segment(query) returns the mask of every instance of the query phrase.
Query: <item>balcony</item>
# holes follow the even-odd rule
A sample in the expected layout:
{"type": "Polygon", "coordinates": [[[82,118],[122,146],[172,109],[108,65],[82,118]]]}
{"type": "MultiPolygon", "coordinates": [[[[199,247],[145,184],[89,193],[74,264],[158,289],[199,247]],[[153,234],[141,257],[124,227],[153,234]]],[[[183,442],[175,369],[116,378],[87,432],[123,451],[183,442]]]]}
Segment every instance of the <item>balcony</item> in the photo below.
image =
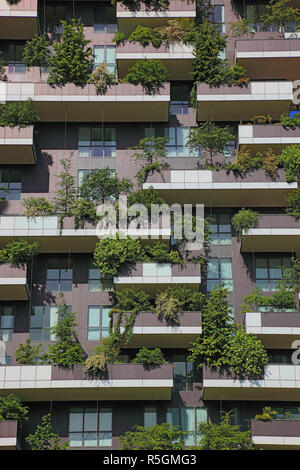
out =
{"type": "Polygon", "coordinates": [[[33,136],[34,132],[33,126],[28,126],[30,127],[22,128],[0,127],[0,160],[1,164],[34,164],[36,161],[36,156],[33,136]]]}
{"type": "Polygon", "coordinates": [[[126,83],[122,83],[109,87],[105,95],[98,95],[94,85],[88,85],[81,87],[70,84],[60,87],[54,88],[46,83],[18,83],[9,82],[0,84],[0,101],[7,102],[24,101],[30,98],[34,101],[35,107],[43,122],[62,122],[67,118],[68,122],[99,122],[100,117],[103,122],[131,122],[168,121],[169,113],[170,89],[169,83],[164,84],[156,94],[147,94],[141,85],[134,85],[126,83]]]}
{"type": "Polygon", "coordinates": [[[243,87],[223,85],[217,88],[211,87],[207,84],[203,83],[198,84],[197,89],[197,99],[198,105],[197,116],[197,120],[202,121],[245,121],[250,119],[255,115],[263,115],[270,114],[274,120],[279,120],[282,113],[289,111],[290,105],[292,101],[292,82],[277,81],[271,82],[250,82],[247,87],[243,87]]]}
{"type": "Polygon", "coordinates": [[[258,400],[267,401],[282,401],[283,397],[285,401],[299,401],[300,377],[300,366],[283,364],[277,365],[272,364],[265,367],[263,376],[255,380],[247,379],[241,379],[232,374],[215,370],[204,368],[203,373],[203,400],[241,400],[254,401],[258,400]]]}
{"type": "Polygon", "coordinates": [[[160,10],[162,11],[147,10],[145,4],[142,4],[140,10],[136,11],[131,11],[124,5],[118,2],[117,5],[117,15],[118,29],[127,35],[134,31],[138,25],[153,27],[158,27],[166,25],[168,20],[172,18],[196,18],[196,5],[194,0],[170,0],[167,11],[160,10]]]}
{"type": "Polygon", "coordinates": [[[300,448],[300,420],[285,419],[283,420],[279,419],[265,422],[253,419],[251,421],[251,426],[252,438],[254,445],[260,449],[269,450],[291,450],[300,448]]]}
{"type": "Polygon", "coordinates": [[[0,394],[16,393],[24,401],[37,401],[52,400],[59,401],[104,400],[170,400],[173,383],[173,364],[165,364],[157,368],[146,370],[142,365],[134,364],[112,364],[107,366],[107,370],[103,377],[98,379],[89,379],[84,371],[84,367],[80,365],[68,370],[53,366],[0,366],[0,394]]]}
{"type": "Polygon", "coordinates": [[[151,45],[144,47],[138,43],[132,42],[126,42],[126,43],[117,47],[116,53],[116,57],[118,68],[118,74],[121,78],[126,76],[129,69],[135,64],[137,60],[148,59],[154,59],[161,60],[165,65],[172,80],[186,80],[187,78],[192,76],[193,69],[192,62],[194,58],[193,49],[194,51],[193,45],[186,45],[182,43],[168,44],[162,45],[158,48],[156,48],[151,45]]]}
{"type": "Polygon", "coordinates": [[[294,341],[298,339],[300,334],[300,312],[247,312],[245,315],[245,329],[247,333],[252,333],[259,337],[267,349],[289,349],[294,341]]]}
{"type": "Polygon", "coordinates": [[[259,224],[258,228],[250,228],[247,233],[243,233],[241,248],[241,252],[277,252],[290,251],[298,254],[300,249],[300,222],[293,217],[286,214],[272,215],[264,214],[259,217],[259,224]]]}
{"type": "Polygon", "coordinates": [[[235,54],[237,64],[243,66],[246,70],[246,75],[251,79],[258,79],[262,80],[275,79],[285,79],[293,81],[298,79],[300,75],[300,66],[299,62],[300,54],[300,39],[248,39],[246,40],[238,40],[236,43],[236,50],[235,54]]]}
{"type": "Polygon", "coordinates": [[[263,151],[270,147],[277,153],[280,153],[286,145],[300,144],[300,128],[291,129],[285,128],[279,125],[267,125],[240,125],[238,129],[239,145],[247,145],[254,154],[259,151],[263,151]]]}
{"type": "MultiPolygon", "coordinates": [[[[259,170],[247,175],[244,177],[236,176],[231,172],[229,173],[225,170],[214,171],[208,170],[198,170],[166,170],[149,176],[147,182],[143,184],[143,188],[148,188],[152,186],[160,192],[164,200],[170,204],[178,202],[195,204],[201,202],[202,204],[217,207],[282,207],[286,207],[286,195],[292,190],[297,188],[297,183],[286,184],[285,176],[283,170],[279,170],[276,180],[269,178],[263,170],[259,170]]],[[[195,167],[199,160],[195,159],[195,167]]]]}
{"type": "Polygon", "coordinates": [[[10,5],[6,0],[0,0],[0,39],[29,39],[39,32],[39,27],[37,6],[38,0],[21,0],[16,3],[10,5]]]}
{"type": "Polygon", "coordinates": [[[9,421],[4,421],[0,422],[0,450],[16,450],[17,446],[17,434],[18,422],[15,420],[11,420],[9,421]]]}
{"type": "Polygon", "coordinates": [[[13,267],[9,264],[2,264],[0,267],[0,301],[17,300],[28,300],[29,296],[29,287],[27,281],[27,268],[21,268],[13,267]]]}
{"type": "MultiPolygon", "coordinates": [[[[133,328],[133,335],[128,344],[128,347],[133,348],[149,347],[172,348],[189,348],[191,342],[196,340],[197,337],[202,334],[201,317],[201,312],[184,312],[179,315],[179,325],[171,326],[164,320],[159,320],[154,312],[140,312],[136,318],[133,328]]],[[[113,320],[113,324],[116,324],[118,315],[114,313],[113,320]]],[[[120,328],[122,333],[124,331],[125,321],[123,321],[120,328]]]]}
{"type": "Polygon", "coordinates": [[[156,288],[161,286],[162,284],[166,287],[173,284],[184,284],[192,288],[198,287],[201,283],[201,268],[199,263],[187,263],[183,265],[174,265],[167,263],[162,264],[156,263],[136,263],[136,265],[132,268],[127,269],[117,277],[114,278],[114,283],[117,288],[126,287],[134,285],[143,285],[143,287],[151,287],[156,288]]]}

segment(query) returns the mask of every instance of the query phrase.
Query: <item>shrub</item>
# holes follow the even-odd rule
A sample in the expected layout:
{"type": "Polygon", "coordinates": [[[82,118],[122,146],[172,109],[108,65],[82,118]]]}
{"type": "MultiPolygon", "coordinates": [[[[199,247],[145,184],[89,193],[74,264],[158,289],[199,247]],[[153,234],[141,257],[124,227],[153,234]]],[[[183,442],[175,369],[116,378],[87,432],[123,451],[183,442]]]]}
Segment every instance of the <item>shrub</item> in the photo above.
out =
{"type": "Polygon", "coordinates": [[[241,239],[243,235],[243,231],[246,235],[247,234],[250,228],[254,228],[258,226],[259,217],[259,213],[255,212],[250,209],[245,209],[243,208],[233,216],[231,221],[234,228],[236,230],[238,239],[241,239]]]}
{"type": "Polygon", "coordinates": [[[195,40],[195,24],[193,19],[187,18],[173,18],[168,20],[167,25],[162,27],[158,28],[165,41],[171,43],[181,42],[186,43],[195,40]]]}
{"type": "Polygon", "coordinates": [[[279,164],[283,167],[285,171],[286,181],[289,183],[294,182],[298,178],[300,171],[300,145],[296,144],[292,145],[289,145],[284,148],[281,153],[278,157],[279,164]]]}
{"type": "Polygon", "coordinates": [[[168,79],[168,73],[167,69],[163,63],[159,60],[153,59],[143,59],[137,61],[134,66],[129,69],[128,73],[125,78],[125,81],[135,85],[141,84],[145,90],[147,94],[152,94],[157,93],[165,81],[166,82],[168,79]]]}
{"type": "Polygon", "coordinates": [[[94,84],[98,94],[104,94],[107,92],[107,88],[116,83],[116,78],[114,73],[110,73],[105,63],[101,63],[103,64],[98,65],[92,73],[88,81],[89,83],[94,84]]]}
{"type": "Polygon", "coordinates": [[[147,189],[140,189],[136,191],[132,192],[128,195],[128,205],[130,206],[136,204],[140,204],[144,205],[147,209],[150,218],[151,212],[151,206],[155,204],[160,205],[164,204],[165,202],[160,196],[157,190],[152,187],[151,187],[147,189]]]}
{"type": "Polygon", "coordinates": [[[114,37],[113,37],[112,41],[116,43],[117,47],[119,44],[123,44],[125,41],[125,36],[123,32],[118,32],[120,31],[116,32],[114,37]]]}
{"type": "Polygon", "coordinates": [[[174,285],[167,288],[164,292],[171,298],[178,300],[180,305],[179,311],[199,311],[201,312],[204,307],[205,303],[205,295],[201,292],[195,291],[189,288],[182,285],[174,285]]]}
{"type": "Polygon", "coordinates": [[[300,218],[300,191],[298,188],[297,190],[288,194],[286,198],[288,205],[286,209],[285,208],[286,213],[298,219],[300,218]]]}
{"type": "Polygon", "coordinates": [[[24,127],[30,126],[34,124],[40,120],[38,115],[34,108],[32,100],[28,99],[27,101],[19,101],[12,103],[1,105],[0,110],[0,126],[19,127],[19,128],[24,127]]]}
{"type": "Polygon", "coordinates": [[[167,422],[159,425],[155,425],[150,427],[134,426],[132,431],[127,431],[118,438],[122,446],[122,450],[164,450],[168,451],[173,450],[183,450],[185,445],[184,440],[186,433],[180,430],[179,427],[172,427],[167,422]]]}
{"type": "Polygon", "coordinates": [[[158,173],[169,165],[166,162],[166,144],[169,139],[162,137],[149,137],[140,139],[138,145],[129,150],[138,150],[130,156],[138,162],[142,162],[142,167],[136,175],[138,182],[140,186],[147,180],[148,175],[157,171],[158,173]]]}
{"type": "Polygon", "coordinates": [[[50,43],[46,33],[45,33],[40,36],[36,35],[30,40],[26,42],[23,52],[23,61],[28,68],[35,66],[42,67],[47,67],[49,63],[50,52],[49,47],[50,47],[50,43]]]}
{"type": "Polygon", "coordinates": [[[33,242],[31,243],[24,239],[20,239],[18,240],[12,240],[6,244],[6,248],[0,250],[0,262],[5,263],[7,262],[11,264],[16,267],[24,267],[28,263],[33,260],[33,259],[38,253],[38,242],[33,242]]]}
{"type": "Polygon", "coordinates": [[[35,365],[40,363],[42,347],[42,344],[38,344],[37,346],[32,346],[31,343],[30,338],[26,339],[26,345],[20,344],[18,349],[16,350],[15,355],[16,362],[19,364],[26,365],[35,365]]]}
{"type": "Polygon", "coordinates": [[[22,203],[25,209],[23,214],[29,218],[34,218],[38,216],[50,216],[55,214],[55,209],[52,203],[43,197],[30,197],[28,198],[23,200],[22,203]]]}
{"type": "Polygon", "coordinates": [[[125,288],[121,290],[116,292],[116,301],[115,308],[121,311],[126,312],[130,312],[136,310],[139,312],[147,312],[151,310],[152,306],[149,294],[146,292],[144,290],[132,287],[133,288],[125,288]]]}
{"type": "Polygon", "coordinates": [[[102,348],[97,348],[101,350],[97,350],[96,348],[94,354],[88,357],[85,362],[85,369],[89,375],[93,376],[91,377],[96,377],[102,374],[106,369],[106,358],[104,352],[100,349],[102,348]]]}
{"type": "Polygon", "coordinates": [[[108,167],[104,169],[95,169],[83,178],[78,191],[80,197],[96,204],[103,203],[110,198],[118,199],[121,194],[127,194],[133,186],[129,179],[119,179],[115,174],[114,175],[108,167]]]}
{"type": "Polygon", "coordinates": [[[257,414],[255,417],[256,420],[265,421],[271,421],[276,417],[278,413],[276,410],[272,410],[271,407],[264,407],[262,411],[262,414],[257,414]]]}
{"type": "Polygon", "coordinates": [[[152,262],[163,263],[168,263],[179,264],[183,262],[178,251],[172,250],[169,253],[169,248],[167,244],[162,242],[158,241],[151,245],[146,245],[145,248],[146,255],[150,258],[152,262]]]}
{"type": "Polygon", "coordinates": [[[167,363],[167,362],[164,357],[161,350],[158,348],[150,349],[143,347],[144,348],[140,349],[136,356],[133,360],[132,363],[137,364],[141,364],[146,368],[154,368],[167,363]]]}
{"type": "Polygon", "coordinates": [[[160,31],[156,28],[152,28],[145,26],[138,25],[136,29],[130,35],[128,39],[131,42],[136,42],[140,43],[143,47],[145,47],[152,43],[153,47],[158,48],[162,45],[163,37],[160,31]]]}
{"type": "Polygon", "coordinates": [[[84,24],[79,20],[72,19],[70,24],[64,21],[60,21],[63,27],[63,32],[61,42],[55,43],[53,47],[55,54],[49,58],[50,73],[48,79],[48,83],[53,86],[62,86],[68,83],[73,83],[78,86],[82,86],[87,83],[92,69],[93,59],[92,49],[86,46],[91,42],[87,40],[86,41],[83,30],[84,24]]]}
{"type": "Polygon", "coordinates": [[[51,417],[50,413],[42,417],[42,424],[37,426],[34,434],[29,434],[24,440],[30,445],[32,450],[65,450],[69,447],[69,443],[67,442],[60,444],[60,439],[59,435],[54,432],[51,422],[51,417]]]}
{"type": "Polygon", "coordinates": [[[290,118],[289,113],[283,113],[280,117],[280,124],[285,128],[289,128],[294,129],[298,127],[300,127],[300,113],[295,114],[292,118],[291,116],[290,118]]]}
{"type": "Polygon", "coordinates": [[[179,325],[179,320],[178,316],[180,311],[180,301],[174,297],[170,297],[167,292],[161,292],[156,298],[156,304],[155,311],[157,316],[160,321],[164,319],[169,324],[179,325]]]}
{"type": "Polygon", "coordinates": [[[14,394],[10,394],[5,397],[0,397],[0,421],[17,420],[28,420],[27,413],[28,415],[28,407],[22,405],[21,400],[14,394]]]}
{"type": "Polygon", "coordinates": [[[75,229],[82,228],[83,230],[84,226],[86,220],[87,221],[91,223],[95,223],[97,219],[96,209],[95,205],[91,202],[80,198],[75,200],[72,209],[72,215],[74,216],[75,220],[75,229]]]}

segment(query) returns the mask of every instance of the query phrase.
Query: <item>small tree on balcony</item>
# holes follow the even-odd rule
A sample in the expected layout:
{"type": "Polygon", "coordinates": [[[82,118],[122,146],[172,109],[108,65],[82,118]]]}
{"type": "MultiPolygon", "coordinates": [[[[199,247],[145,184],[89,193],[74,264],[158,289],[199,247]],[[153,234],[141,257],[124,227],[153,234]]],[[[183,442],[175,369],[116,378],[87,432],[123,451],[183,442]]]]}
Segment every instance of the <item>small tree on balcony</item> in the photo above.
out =
{"type": "Polygon", "coordinates": [[[295,144],[293,145],[289,145],[284,148],[281,153],[278,157],[278,162],[284,169],[287,183],[290,183],[296,181],[300,174],[300,144],[295,144]]]}
{"type": "Polygon", "coordinates": [[[159,172],[168,166],[166,159],[167,154],[166,150],[166,146],[168,139],[164,137],[147,137],[140,140],[137,146],[131,148],[136,151],[130,156],[138,162],[142,162],[142,167],[136,175],[138,182],[140,186],[146,181],[148,176],[150,173],[159,172]]]}
{"type": "Polygon", "coordinates": [[[264,29],[271,25],[275,25],[278,26],[282,37],[284,38],[286,26],[290,23],[299,22],[300,18],[300,9],[291,6],[291,0],[270,0],[269,4],[266,4],[266,13],[262,14],[261,19],[263,23],[264,29]]]}
{"type": "Polygon", "coordinates": [[[158,93],[164,82],[168,81],[168,73],[167,69],[163,63],[159,60],[155,59],[141,59],[136,62],[135,65],[130,68],[124,80],[132,84],[137,85],[141,85],[145,90],[147,94],[153,94],[158,93]]]}
{"type": "Polygon", "coordinates": [[[7,243],[6,247],[0,250],[0,263],[9,263],[13,266],[18,267],[24,267],[27,263],[31,262],[38,253],[38,249],[39,245],[38,242],[34,242],[30,243],[27,239],[12,240],[7,243]]]}
{"type": "Polygon", "coordinates": [[[14,394],[10,394],[5,397],[0,397],[0,421],[17,420],[28,420],[28,407],[24,406],[18,396],[14,394]]]}
{"type": "Polygon", "coordinates": [[[54,44],[53,46],[55,54],[49,58],[50,74],[48,78],[48,83],[53,86],[62,86],[68,83],[73,83],[78,86],[82,86],[87,83],[92,69],[93,59],[92,49],[88,45],[90,41],[86,40],[83,31],[84,24],[79,20],[72,19],[72,23],[68,24],[64,21],[62,21],[63,31],[61,42],[54,44]]]}
{"type": "Polygon", "coordinates": [[[20,128],[30,126],[34,124],[40,120],[39,116],[34,108],[32,100],[28,99],[27,101],[18,101],[13,103],[5,104],[0,106],[0,126],[18,127],[20,128]]]}
{"type": "Polygon", "coordinates": [[[45,198],[43,197],[30,197],[28,198],[23,200],[22,203],[24,207],[24,215],[29,218],[34,218],[38,216],[50,216],[55,214],[55,208],[52,203],[45,198]]]}
{"type": "Polygon", "coordinates": [[[104,203],[106,199],[112,198],[117,199],[122,194],[127,194],[133,186],[129,179],[120,179],[108,168],[103,169],[96,169],[84,176],[78,190],[79,196],[88,201],[98,204],[104,203]]]}
{"type": "Polygon", "coordinates": [[[66,450],[69,446],[69,442],[60,443],[61,440],[58,434],[55,433],[51,422],[51,417],[50,413],[43,416],[42,419],[42,424],[37,425],[35,432],[32,434],[30,434],[25,438],[26,442],[30,445],[32,450],[66,450]]]}
{"type": "Polygon", "coordinates": [[[245,209],[243,208],[235,214],[232,218],[232,224],[234,228],[237,233],[237,237],[240,241],[242,239],[243,233],[248,233],[249,229],[251,228],[255,228],[258,226],[259,218],[259,213],[250,209],[245,209]]]}
{"type": "Polygon", "coordinates": [[[56,195],[53,200],[53,203],[55,208],[55,212],[60,215],[61,223],[62,228],[63,218],[66,217],[70,217],[74,214],[72,210],[76,196],[76,192],[75,177],[71,173],[71,157],[68,158],[60,160],[62,167],[62,171],[57,175],[58,179],[56,195]]]}
{"type": "Polygon", "coordinates": [[[41,354],[42,350],[42,345],[41,343],[35,346],[36,345],[31,345],[31,341],[29,337],[28,339],[27,337],[25,345],[21,344],[20,344],[18,349],[16,350],[15,357],[17,363],[23,365],[35,365],[40,363],[41,354]]]}
{"type": "Polygon", "coordinates": [[[110,73],[105,63],[101,63],[103,64],[98,65],[93,72],[92,72],[88,81],[89,83],[94,84],[98,94],[105,94],[107,91],[108,87],[116,83],[116,76],[114,73],[110,73]]]}
{"type": "Polygon", "coordinates": [[[36,35],[30,40],[26,42],[23,52],[23,61],[28,68],[35,66],[40,67],[44,67],[44,68],[48,67],[50,54],[50,49],[49,51],[50,44],[46,32],[40,36],[36,35]]]}
{"type": "Polygon", "coordinates": [[[230,131],[228,127],[221,127],[210,121],[201,124],[196,128],[192,129],[187,143],[190,147],[198,152],[200,147],[209,154],[210,161],[210,165],[213,165],[213,158],[218,154],[223,153],[226,146],[232,143],[236,138],[230,131]]]}
{"type": "Polygon", "coordinates": [[[179,427],[172,427],[167,422],[159,425],[155,425],[150,427],[134,426],[131,431],[126,431],[119,439],[123,450],[164,450],[168,451],[173,450],[183,450],[185,445],[184,440],[185,432],[180,430],[179,427]]]}

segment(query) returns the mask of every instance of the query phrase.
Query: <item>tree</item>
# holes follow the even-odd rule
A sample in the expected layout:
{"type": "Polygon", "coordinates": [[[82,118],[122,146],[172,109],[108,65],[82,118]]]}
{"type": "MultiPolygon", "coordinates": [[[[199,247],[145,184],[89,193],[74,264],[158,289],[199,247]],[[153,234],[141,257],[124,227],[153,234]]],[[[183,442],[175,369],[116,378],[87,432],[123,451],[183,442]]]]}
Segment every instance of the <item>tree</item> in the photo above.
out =
{"type": "Polygon", "coordinates": [[[298,258],[292,258],[292,263],[291,267],[287,268],[284,269],[283,274],[282,280],[280,284],[284,289],[289,290],[293,292],[296,300],[296,304],[298,311],[300,308],[299,304],[300,280],[300,259],[298,258]]]}
{"type": "Polygon", "coordinates": [[[28,198],[23,200],[22,203],[24,207],[24,215],[28,217],[29,218],[34,218],[38,216],[50,216],[55,214],[55,208],[52,203],[45,198],[43,197],[30,197],[28,198]]]}
{"type": "Polygon", "coordinates": [[[266,3],[266,13],[261,15],[261,19],[263,23],[264,29],[271,25],[279,26],[279,29],[282,37],[284,38],[285,30],[286,25],[293,22],[298,22],[300,19],[300,9],[291,6],[291,0],[270,0],[268,5],[266,3]]]}
{"type": "Polygon", "coordinates": [[[26,341],[25,345],[21,344],[20,344],[18,349],[16,350],[15,357],[16,361],[18,364],[27,365],[35,365],[40,363],[41,353],[42,344],[40,344],[36,346],[32,346],[31,343],[30,338],[27,338],[26,341]]]}
{"type": "Polygon", "coordinates": [[[147,94],[152,94],[157,93],[163,84],[163,83],[167,81],[169,76],[167,69],[163,63],[159,60],[155,59],[143,59],[137,61],[129,70],[124,80],[132,84],[136,85],[141,84],[145,90],[147,94]]]}
{"type": "Polygon", "coordinates": [[[236,139],[234,135],[230,132],[228,127],[221,127],[210,121],[201,124],[196,128],[192,129],[187,144],[193,149],[199,152],[199,148],[203,148],[207,152],[209,153],[210,159],[210,164],[213,165],[213,157],[220,153],[223,153],[226,146],[232,143],[236,139]]]}
{"type": "Polygon", "coordinates": [[[145,347],[142,347],[138,352],[135,357],[132,361],[132,363],[137,364],[142,364],[144,367],[149,369],[154,368],[167,363],[167,362],[160,348],[149,349],[145,347]]]}
{"type": "Polygon", "coordinates": [[[71,164],[71,156],[67,159],[61,159],[60,162],[63,168],[61,173],[57,175],[58,179],[56,195],[53,200],[55,210],[61,217],[61,226],[62,228],[63,217],[71,217],[73,214],[72,210],[76,196],[76,191],[75,180],[74,176],[70,174],[71,164]]]}
{"type": "Polygon", "coordinates": [[[84,24],[79,20],[73,19],[69,25],[66,21],[61,21],[63,28],[63,32],[61,41],[53,45],[53,47],[55,54],[49,58],[50,73],[48,79],[48,83],[53,86],[62,86],[68,83],[73,83],[78,86],[84,86],[88,81],[93,63],[93,58],[92,49],[86,46],[91,42],[87,40],[86,41],[83,30],[84,24]]]}
{"type": "Polygon", "coordinates": [[[83,178],[78,191],[80,197],[96,204],[100,204],[111,198],[117,199],[122,194],[127,194],[132,187],[132,183],[127,178],[120,179],[108,168],[103,169],[96,169],[92,171],[85,176],[83,178]]]}
{"type": "Polygon", "coordinates": [[[56,336],[56,343],[49,345],[48,351],[42,357],[43,362],[45,363],[57,365],[61,367],[70,368],[77,364],[82,364],[85,359],[85,353],[77,338],[75,328],[78,326],[75,319],[75,314],[68,311],[68,307],[62,294],[60,296],[60,302],[58,306],[58,319],[57,324],[50,329],[51,333],[56,336]]]}
{"type": "Polygon", "coordinates": [[[22,267],[33,260],[38,254],[38,249],[39,245],[38,242],[34,242],[30,243],[27,239],[20,239],[18,240],[12,240],[8,242],[5,249],[1,250],[3,252],[4,251],[6,258],[5,262],[7,262],[17,267],[22,267]]]}
{"type": "Polygon", "coordinates": [[[49,40],[46,33],[39,36],[35,35],[30,41],[29,39],[26,43],[23,52],[23,61],[28,68],[35,66],[42,67],[48,67],[50,54],[49,46],[50,46],[49,40]]]}
{"type": "Polygon", "coordinates": [[[20,128],[29,126],[33,125],[40,120],[39,116],[34,108],[32,99],[29,99],[25,101],[18,101],[6,104],[0,106],[0,126],[18,127],[20,128]]]}
{"type": "Polygon", "coordinates": [[[119,439],[122,446],[122,450],[168,450],[166,451],[175,450],[184,450],[184,436],[186,433],[182,431],[176,426],[172,427],[167,423],[163,423],[163,424],[150,427],[135,426],[132,431],[126,431],[119,439]]]}
{"type": "Polygon", "coordinates": [[[251,431],[249,430],[244,432],[240,430],[240,426],[231,424],[230,413],[224,413],[221,417],[221,421],[219,424],[211,423],[200,423],[199,428],[199,432],[201,436],[199,444],[200,450],[250,450],[254,448],[251,436],[251,431]]]}
{"type": "Polygon", "coordinates": [[[69,447],[69,443],[67,442],[60,444],[60,439],[59,435],[54,432],[51,422],[51,417],[50,413],[43,416],[42,419],[42,424],[38,425],[34,433],[35,434],[30,434],[25,438],[26,442],[30,445],[32,450],[65,450],[69,447]]]}
{"type": "Polygon", "coordinates": [[[158,172],[167,167],[166,158],[167,154],[166,150],[166,146],[168,139],[164,137],[145,137],[147,138],[140,139],[138,145],[131,148],[133,150],[138,150],[130,156],[138,162],[142,162],[142,168],[138,172],[136,176],[140,187],[145,182],[149,174],[149,173],[157,171],[158,172]]]}
{"type": "Polygon", "coordinates": [[[89,81],[87,82],[94,84],[98,94],[105,94],[107,90],[108,87],[116,83],[116,77],[114,73],[110,73],[105,63],[101,63],[103,64],[98,65],[95,69],[90,76],[89,81]]]}
{"type": "Polygon", "coordinates": [[[28,415],[28,407],[22,405],[21,401],[15,394],[10,394],[5,397],[0,397],[0,421],[17,420],[28,420],[27,413],[28,415]]]}
{"type": "Polygon", "coordinates": [[[259,218],[259,213],[250,209],[245,209],[243,208],[235,214],[232,218],[232,224],[237,233],[239,241],[242,238],[243,232],[248,233],[248,232],[250,228],[254,228],[258,226],[259,218]]]}
{"type": "Polygon", "coordinates": [[[284,168],[286,179],[288,183],[294,182],[298,177],[300,173],[300,144],[294,144],[292,145],[288,145],[284,147],[281,153],[278,157],[278,161],[280,165],[284,168]]]}

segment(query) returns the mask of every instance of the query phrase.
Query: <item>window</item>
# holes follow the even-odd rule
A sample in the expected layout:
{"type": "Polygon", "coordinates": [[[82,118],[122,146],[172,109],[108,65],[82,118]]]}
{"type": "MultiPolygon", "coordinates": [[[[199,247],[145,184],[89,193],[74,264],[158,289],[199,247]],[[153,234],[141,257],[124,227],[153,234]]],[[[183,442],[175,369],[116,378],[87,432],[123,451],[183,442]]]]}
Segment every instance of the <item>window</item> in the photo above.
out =
{"type": "Polygon", "coordinates": [[[257,257],[255,261],[255,266],[256,286],[264,291],[275,291],[278,283],[282,278],[284,268],[289,268],[291,265],[291,259],[288,257],[275,257],[265,258],[257,257]]]}
{"type": "Polygon", "coordinates": [[[96,7],[94,10],[94,32],[99,33],[113,33],[117,32],[116,13],[116,7],[96,7]]]}
{"type": "Polygon", "coordinates": [[[207,266],[207,291],[211,291],[214,287],[218,287],[223,284],[229,291],[233,291],[232,270],[232,262],[231,258],[209,258],[207,266]]]}
{"type": "Polygon", "coordinates": [[[111,306],[88,306],[88,320],[87,339],[90,341],[97,341],[101,338],[109,336],[109,323],[110,319],[108,313],[111,309],[111,306]]]}
{"type": "Polygon", "coordinates": [[[213,213],[209,218],[215,220],[209,224],[209,228],[214,232],[211,236],[211,245],[231,245],[231,221],[230,214],[225,212],[226,213],[213,213]]]}
{"type": "Polygon", "coordinates": [[[72,265],[72,261],[68,259],[50,259],[47,263],[47,291],[53,292],[64,291],[62,292],[72,291],[72,282],[73,274],[72,265]]]}
{"type": "Polygon", "coordinates": [[[26,73],[26,66],[23,61],[23,55],[24,45],[18,44],[9,44],[8,51],[8,72],[11,73],[18,73],[22,74],[26,73]]]}
{"type": "MultiPolygon", "coordinates": [[[[15,307],[13,306],[6,306],[1,305],[0,308],[0,340],[4,342],[8,342],[12,341],[12,338],[14,325],[15,307]]],[[[1,350],[0,353],[1,355],[1,350]]]]}
{"type": "Polygon", "coordinates": [[[63,33],[63,28],[61,25],[61,21],[63,20],[67,20],[67,9],[66,5],[47,5],[45,9],[45,31],[48,32],[53,32],[59,34],[63,33]]]}
{"type": "MultiPolygon", "coordinates": [[[[89,174],[89,173],[94,170],[89,170],[86,169],[82,170],[78,170],[78,187],[82,184],[83,178],[89,174]]],[[[115,170],[111,170],[111,176],[112,178],[115,177],[115,170]]]]}
{"type": "Polygon", "coordinates": [[[144,410],[144,427],[148,428],[157,424],[157,411],[155,407],[146,407],[144,410]]]}
{"type": "MultiPolygon", "coordinates": [[[[269,364],[292,364],[292,356],[293,350],[268,350],[267,352],[268,356],[268,360],[269,364]]],[[[288,380],[287,378],[286,376],[286,380],[288,380]]]]}
{"type": "Polygon", "coordinates": [[[221,33],[225,33],[225,12],[224,5],[215,5],[211,8],[213,8],[213,11],[211,15],[210,14],[211,18],[212,23],[213,23],[219,26],[219,30],[221,33]]]}
{"type": "Polygon", "coordinates": [[[174,371],[174,391],[193,391],[193,364],[190,362],[186,362],[186,357],[183,355],[176,355],[173,357],[174,371]]]}
{"type": "Polygon", "coordinates": [[[170,109],[170,115],[175,115],[179,114],[181,115],[185,114],[188,114],[188,109],[190,92],[191,88],[190,86],[185,84],[179,85],[173,85],[171,84],[170,92],[171,96],[170,109]]]}
{"type": "Polygon", "coordinates": [[[115,46],[111,46],[109,45],[107,46],[94,46],[94,56],[95,54],[94,63],[94,68],[95,68],[99,65],[104,62],[107,66],[108,69],[110,73],[115,73],[116,65],[116,51],[115,46]]]}
{"type": "Polygon", "coordinates": [[[0,170],[0,198],[11,200],[21,200],[21,189],[22,185],[21,180],[21,170],[0,170]]]}
{"type": "Polygon", "coordinates": [[[89,264],[88,279],[88,288],[89,292],[108,292],[112,290],[113,290],[113,285],[112,281],[106,280],[102,280],[101,282],[101,276],[99,270],[94,266],[93,261],[94,260],[90,260],[89,264]]]}
{"type": "Polygon", "coordinates": [[[69,437],[70,447],[112,447],[112,408],[101,408],[99,409],[86,407],[88,408],[74,408],[70,409],[69,418],[69,437]]]}
{"type": "Polygon", "coordinates": [[[167,157],[197,157],[201,156],[201,148],[198,152],[189,148],[187,145],[187,140],[189,136],[191,127],[169,127],[165,129],[165,136],[169,139],[166,145],[167,149],[167,157]]]}
{"type": "MultiPolygon", "coordinates": [[[[31,313],[30,318],[30,339],[33,341],[43,342],[46,341],[56,341],[56,336],[49,330],[56,325],[59,318],[58,311],[58,306],[54,305],[49,306],[34,306],[31,313]]],[[[71,306],[67,306],[68,312],[71,312],[71,306]]]]}
{"type": "Polygon", "coordinates": [[[95,128],[87,127],[79,127],[78,150],[78,158],[99,157],[115,157],[116,153],[116,132],[115,128],[104,128],[99,127],[95,128]]]}
{"type": "Polygon", "coordinates": [[[198,431],[198,427],[200,423],[207,423],[207,411],[205,408],[195,407],[167,407],[167,413],[166,420],[170,425],[175,426],[179,426],[182,431],[189,432],[184,438],[186,446],[195,446],[199,444],[200,435],[198,431]]]}
{"type": "MultiPolygon", "coordinates": [[[[263,31],[263,24],[261,20],[263,14],[267,12],[266,3],[262,4],[256,4],[246,5],[246,18],[252,25],[255,32],[263,31]]],[[[285,32],[296,32],[297,28],[296,22],[290,22],[285,27],[285,32]]],[[[273,25],[266,26],[266,31],[279,32],[279,27],[278,23],[273,25]]]]}

